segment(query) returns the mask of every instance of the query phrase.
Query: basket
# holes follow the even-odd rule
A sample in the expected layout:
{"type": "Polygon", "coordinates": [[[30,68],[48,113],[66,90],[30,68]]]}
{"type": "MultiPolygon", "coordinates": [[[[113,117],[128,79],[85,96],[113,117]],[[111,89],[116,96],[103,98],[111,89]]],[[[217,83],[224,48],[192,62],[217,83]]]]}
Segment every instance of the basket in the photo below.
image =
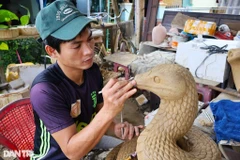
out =
{"type": "Polygon", "coordinates": [[[19,35],[19,31],[17,27],[11,27],[13,28],[5,29],[0,29],[0,39],[5,39],[18,37],[19,35]]]}
{"type": "Polygon", "coordinates": [[[21,99],[13,102],[4,107],[0,110],[0,144],[4,146],[13,151],[20,153],[20,155],[16,154],[17,158],[21,160],[26,160],[30,158],[30,157],[25,155],[22,151],[32,151],[34,146],[34,136],[35,128],[34,117],[29,97],[25,99],[21,99]]]}
{"type": "Polygon", "coordinates": [[[16,27],[19,29],[19,34],[25,36],[39,35],[38,34],[38,32],[35,26],[20,26],[16,27]]]}
{"type": "Polygon", "coordinates": [[[29,96],[29,85],[26,85],[25,87],[12,93],[0,94],[0,109],[4,106],[14,101],[24,98],[29,96]]]}

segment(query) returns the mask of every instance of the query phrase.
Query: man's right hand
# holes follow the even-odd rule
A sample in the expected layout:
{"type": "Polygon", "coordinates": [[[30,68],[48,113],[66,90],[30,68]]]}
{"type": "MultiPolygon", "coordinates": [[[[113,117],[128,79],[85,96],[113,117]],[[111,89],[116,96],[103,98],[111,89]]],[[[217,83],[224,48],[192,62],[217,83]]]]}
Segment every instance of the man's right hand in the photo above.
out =
{"type": "Polygon", "coordinates": [[[104,101],[104,105],[102,109],[106,109],[109,112],[114,116],[115,116],[123,109],[124,103],[126,100],[134,94],[135,94],[137,90],[136,88],[132,88],[136,85],[136,81],[134,79],[133,81],[114,79],[110,79],[109,81],[102,90],[102,93],[104,101]]]}

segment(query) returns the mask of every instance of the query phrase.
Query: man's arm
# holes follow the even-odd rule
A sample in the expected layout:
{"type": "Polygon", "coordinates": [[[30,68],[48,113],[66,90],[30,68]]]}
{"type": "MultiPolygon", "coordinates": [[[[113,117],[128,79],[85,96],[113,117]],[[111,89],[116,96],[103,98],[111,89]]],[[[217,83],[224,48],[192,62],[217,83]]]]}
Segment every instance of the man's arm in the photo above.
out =
{"type": "Polygon", "coordinates": [[[112,122],[113,117],[112,114],[107,111],[103,109],[95,116],[95,117],[91,122],[91,123],[84,128],[79,132],[77,134],[76,125],[74,124],[64,129],[54,133],[52,135],[59,145],[66,156],[70,159],[78,159],[78,160],[89,152],[98,143],[109,127],[112,122]]]}
{"type": "Polygon", "coordinates": [[[122,109],[125,101],[136,92],[136,89],[132,89],[136,82],[120,81],[115,79],[111,79],[102,90],[103,97],[105,102],[100,111],[96,115],[89,125],[87,126],[79,132],[76,131],[76,125],[74,124],[64,129],[59,131],[52,134],[53,138],[57,141],[63,152],[69,159],[78,159],[78,160],[88,153],[100,140],[107,130],[111,124],[114,118],[122,109]]]}
{"type": "MultiPolygon", "coordinates": [[[[107,130],[111,132],[112,133],[114,133],[114,128],[117,122],[116,123],[115,116],[112,121],[107,130]]],[[[102,108],[104,104],[105,103],[99,103],[101,104],[97,104],[96,110],[97,114],[102,108]]]]}

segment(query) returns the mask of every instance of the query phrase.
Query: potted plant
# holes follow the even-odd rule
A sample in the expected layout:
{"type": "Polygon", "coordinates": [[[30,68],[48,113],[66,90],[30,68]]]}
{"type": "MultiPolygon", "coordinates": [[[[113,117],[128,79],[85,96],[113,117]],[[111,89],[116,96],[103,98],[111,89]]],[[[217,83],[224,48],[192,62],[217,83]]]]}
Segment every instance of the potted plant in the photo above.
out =
{"type": "MultiPolygon", "coordinates": [[[[30,18],[30,13],[28,8],[22,5],[19,6],[27,10],[27,14],[20,17],[20,19],[19,19],[16,14],[8,10],[4,9],[0,9],[0,39],[13,38],[14,38],[20,35],[24,35],[28,36],[30,35],[34,35],[38,34],[38,33],[35,27],[30,25],[28,25],[30,18]],[[12,20],[16,20],[18,21],[20,20],[20,25],[16,27],[11,26],[11,22],[12,20]]],[[[2,6],[0,3],[0,7],[2,6]]]]}
{"type": "Polygon", "coordinates": [[[33,25],[29,25],[30,15],[29,9],[26,7],[22,5],[19,5],[23,8],[26,9],[27,13],[27,15],[24,15],[20,17],[20,21],[21,25],[19,26],[18,26],[20,34],[21,35],[29,36],[33,35],[37,35],[38,33],[35,26],[33,25]]]}
{"type": "MultiPolygon", "coordinates": [[[[0,33],[0,38],[11,38],[19,36],[19,32],[18,28],[14,27],[11,27],[11,21],[14,20],[19,20],[19,19],[16,15],[16,14],[8,10],[4,9],[0,9],[0,33]]],[[[2,5],[0,3],[0,8],[1,8],[2,5]]]]}

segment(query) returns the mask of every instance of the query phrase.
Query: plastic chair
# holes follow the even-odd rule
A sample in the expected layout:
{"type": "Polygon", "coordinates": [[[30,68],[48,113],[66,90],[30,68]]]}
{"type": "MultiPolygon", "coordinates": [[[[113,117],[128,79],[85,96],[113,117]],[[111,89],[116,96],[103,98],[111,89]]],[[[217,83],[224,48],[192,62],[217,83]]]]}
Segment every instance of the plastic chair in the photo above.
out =
{"type": "Polygon", "coordinates": [[[15,153],[16,157],[21,160],[25,160],[30,159],[29,155],[28,155],[33,149],[34,145],[34,141],[35,125],[33,112],[30,100],[30,98],[24,98],[26,99],[21,99],[13,102],[3,107],[0,111],[0,144],[4,146],[13,151],[12,153],[15,153]]]}

